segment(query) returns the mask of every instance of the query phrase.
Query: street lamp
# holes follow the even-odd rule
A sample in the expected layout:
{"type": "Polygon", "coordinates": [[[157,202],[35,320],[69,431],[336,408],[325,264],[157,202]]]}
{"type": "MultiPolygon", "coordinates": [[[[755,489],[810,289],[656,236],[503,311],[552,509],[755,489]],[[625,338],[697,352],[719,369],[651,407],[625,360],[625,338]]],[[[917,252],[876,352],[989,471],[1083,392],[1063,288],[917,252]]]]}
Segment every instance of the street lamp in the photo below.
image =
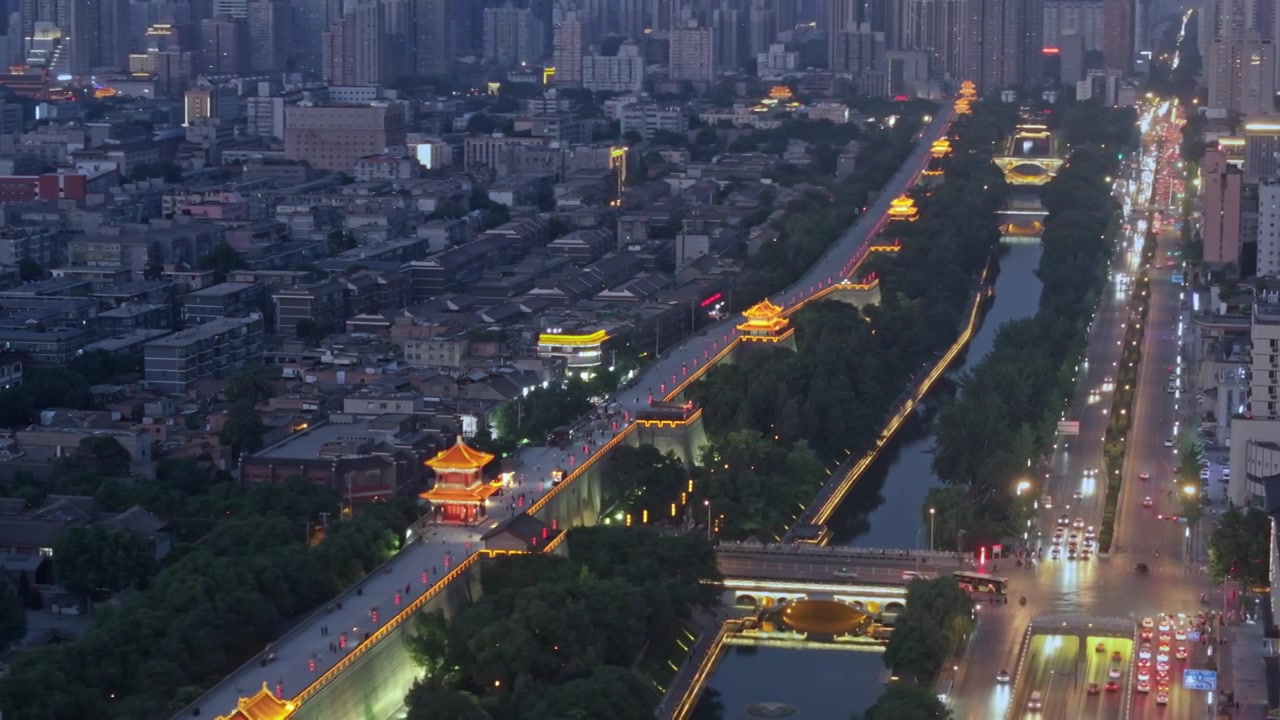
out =
{"type": "Polygon", "coordinates": [[[929,545],[930,552],[934,552],[934,524],[936,513],[935,508],[931,507],[929,508],[930,522],[930,547],[929,545]]]}
{"type": "Polygon", "coordinates": [[[1025,492],[1031,490],[1031,482],[1028,480],[1023,480],[1018,482],[1016,486],[1016,495],[1021,496],[1025,492]]]}
{"type": "Polygon", "coordinates": [[[711,503],[709,499],[704,499],[704,503],[703,503],[707,510],[707,538],[709,542],[712,538],[711,509],[711,503]]]}

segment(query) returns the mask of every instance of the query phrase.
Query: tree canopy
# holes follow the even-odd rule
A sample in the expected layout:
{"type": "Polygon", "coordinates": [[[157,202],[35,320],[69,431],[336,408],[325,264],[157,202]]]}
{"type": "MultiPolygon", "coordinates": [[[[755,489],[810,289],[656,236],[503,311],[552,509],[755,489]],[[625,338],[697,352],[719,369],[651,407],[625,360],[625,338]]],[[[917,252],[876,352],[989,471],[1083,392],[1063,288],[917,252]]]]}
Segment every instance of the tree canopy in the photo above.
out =
{"type": "MultiPolygon", "coordinates": [[[[903,683],[919,685],[928,689],[941,670],[948,656],[958,651],[967,641],[973,627],[972,602],[967,594],[949,576],[930,580],[916,579],[908,586],[905,612],[897,619],[883,658],[886,667],[903,683]]],[[[869,714],[867,718],[892,717],[882,710],[877,714],[869,714]]]]}
{"type": "Polygon", "coordinates": [[[1251,507],[1244,510],[1232,508],[1221,514],[1209,539],[1209,555],[1208,572],[1215,582],[1220,583],[1227,579],[1237,580],[1247,586],[1267,585],[1269,577],[1270,525],[1266,511],[1251,507]]]}
{"type": "MultiPolygon", "coordinates": [[[[374,505],[350,519],[331,524],[322,543],[309,548],[304,530],[322,512],[338,507],[338,498],[330,491],[302,481],[246,488],[188,462],[161,466],[155,481],[138,479],[135,485],[115,488],[120,504],[139,502],[162,514],[171,515],[180,542],[142,594],[120,608],[99,608],[94,626],[76,641],[27,652],[16,658],[8,675],[0,680],[0,706],[6,718],[21,720],[86,717],[119,720],[170,716],[276,637],[282,625],[331,599],[398,550],[405,529],[418,516],[413,502],[397,501],[374,505]]],[[[55,553],[55,574],[77,590],[116,589],[136,581],[147,571],[142,549],[107,529],[71,530],[55,553]]]]}
{"type": "Polygon", "coordinates": [[[932,688],[898,682],[889,684],[876,703],[863,714],[860,720],[951,720],[952,714],[932,688]]]}
{"type": "Polygon", "coordinates": [[[641,720],[651,716],[659,694],[631,668],[648,652],[665,653],[673,644],[678,623],[696,607],[708,607],[718,601],[717,587],[701,582],[719,578],[712,547],[697,536],[664,537],[643,528],[602,527],[573,529],[567,538],[568,556],[526,555],[493,558],[481,569],[482,596],[447,620],[439,612],[417,618],[409,642],[410,653],[427,673],[406,699],[412,719],[443,717],[424,707],[438,701],[462,706],[474,695],[484,715],[476,715],[468,708],[461,717],[488,717],[494,720],[560,720],[566,718],[612,718],[641,720]]]}

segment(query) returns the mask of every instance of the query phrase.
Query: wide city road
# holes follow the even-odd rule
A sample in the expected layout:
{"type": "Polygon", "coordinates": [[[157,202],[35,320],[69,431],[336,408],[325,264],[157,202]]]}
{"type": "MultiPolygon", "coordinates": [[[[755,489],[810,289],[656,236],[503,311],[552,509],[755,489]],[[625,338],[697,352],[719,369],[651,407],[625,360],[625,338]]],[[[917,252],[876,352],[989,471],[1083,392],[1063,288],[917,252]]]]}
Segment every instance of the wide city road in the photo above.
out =
{"type": "MultiPolygon", "coordinates": [[[[1182,318],[1182,286],[1172,281],[1183,273],[1181,259],[1174,260],[1181,239],[1173,226],[1178,215],[1168,215],[1169,195],[1156,200],[1157,253],[1153,266],[1149,270],[1152,298],[1143,343],[1125,479],[1117,515],[1116,560],[1128,566],[1128,583],[1143,601],[1132,606],[1145,617],[1167,614],[1191,616],[1202,610],[1198,595],[1210,589],[1209,579],[1202,573],[1201,545],[1181,517],[1184,491],[1189,489],[1192,497],[1199,498],[1200,486],[1181,487],[1173,480],[1178,463],[1178,407],[1188,379],[1180,358],[1180,346],[1186,331],[1182,318]],[[1136,574],[1131,568],[1139,562],[1151,568],[1148,575],[1136,574]]],[[[1207,698],[1203,692],[1184,689],[1181,679],[1183,667],[1204,667],[1200,654],[1208,649],[1193,643],[1187,660],[1169,657],[1171,676],[1167,684],[1167,706],[1157,705],[1158,682],[1151,693],[1135,693],[1132,717],[1137,719],[1161,717],[1191,718],[1204,711],[1207,698]]],[[[1180,183],[1174,178],[1180,135],[1174,122],[1152,126],[1152,134],[1161,138],[1161,154],[1153,176],[1153,185],[1179,195],[1180,183]]],[[[1156,631],[1154,653],[1159,656],[1160,632],[1156,631]]],[[[1172,645],[1186,644],[1175,639],[1172,645]]]]}
{"type": "MultiPolygon", "coordinates": [[[[1101,524],[1106,489],[1101,452],[1128,315],[1126,302],[1134,281],[1144,269],[1139,256],[1147,224],[1147,205],[1157,174],[1172,172],[1167,139],[1178,134],[1168,107],[1161,117],[1154,107],[1145,113],[1152,119],[1143,135],[1143,149],[1116,181],[1117,195],[1128,209],[1126,228],[1110,270],[1110,278],[1089,332],[1086,359],[1079,369],[1077,389],[1064,419],[1079,421],[1079,435],[1060,437],[1047,474],[1032,479],[1039,509],[1023,540],[1041,559],[1018,568],[1012,559],[987,564],[986,571],[1009,578],[1011,603],[998,609],[980,605],[980,621],[968,651],[968,661],[956,672],[950,695],[956,718],[1084,717],[1120,719],[1131,709],[1138,718],[1155,709],[1155,693],[1135,693],[1135,665],[1130,651],[1123,649],[1116,693],[1089,696],[1088,685],[1110,671],[1111,646],[1106,647],[1106,664],[1093,647],[1076,647],[1067,636],[1033,636],[1026,658],[1020,657],[1026,629],[1032,618],[1049,614],[1081,617],[1081,627],[1091,618],[1120,618],[1134,623],[1164,613],[1193,615],[1200,610],[1198,595],[1208,587],[1196,564],[1185,561],[1185,525],[1159,516],[1176,514],[1179,505],[1169,480],[1177,459],[1166,442],[1175,431],[1174,394],[1167,391],[1169,373],[1177,374],[1179,290],[1171,281],[1175,268],[1163,267],[1175,240],[1162,232],[1152,279],[1152,299],[1136,395],[1133,424],[1113,552],[1100,558],[1087,540],[1101,524]],[[997,682],[996,670],[1022,668],[1012,687],[997,682]],[[1031,693],[1040,691],[1044,710],[1028,716],[1031,693]],[[1136,572],[1137,563],[1144,563],[1151,572],[1136,572]],[[1151,509],[1143,507],[1146,496],[1152,495],[1151,509]],[[1071,559],[1072,534],[1077,550],[1071,559]],[[1025,595],[1025,608],[1016,601],[1025,595]]],[[[1176,682],[1170,683],[1166,718],[1189,716],[1192,699],[1180,687],[1182,666],[1197,661],[1193,650],[1188,661],[1172,661],[1176,682]]]]}

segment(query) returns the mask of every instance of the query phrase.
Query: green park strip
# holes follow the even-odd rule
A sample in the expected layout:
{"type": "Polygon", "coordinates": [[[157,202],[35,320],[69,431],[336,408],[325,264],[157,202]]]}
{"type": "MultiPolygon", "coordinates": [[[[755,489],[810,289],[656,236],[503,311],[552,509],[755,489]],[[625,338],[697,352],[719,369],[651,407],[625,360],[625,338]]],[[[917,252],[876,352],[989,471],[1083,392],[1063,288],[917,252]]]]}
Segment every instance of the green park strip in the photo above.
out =
{"type": "Polygon", "coordinates": [[[988,356],[959,378],[960,393],[949,401],[940,412],[935,426],[933,469],[943,484],[929,492],[921,511],[927,522],[928,508],[934,508],[938,548],[970,551],[979,546],[1021,536],[1037,493],[1034,488],[1074,388],[1090,322],[1106,284],[1108,259],[1112,256],[1119,209],[1107,179],[1120,166],[1116,149],[1134,146],[1136,117],[1132,110],[1105,108],[1092,103],[1068,104],[1059,114],[1056,129],[1074,150],[1060,173],[1041,190],[1041,202],[1048,213],[1042,237],[1043,252],[1037,274],[1043,286],[1037,315],[1001,326],[988,356]],[[1018,490],[1025,481],[1033,488],[1018,490]]]}
{"type": "Polygon", "coordinates": [[[441,611],[417,615],[407,646],[424,675],[407,695],[408,720],[559,720],[570,707],[576,716],[620,720],[649,720],[668,675],[656,677],[681,639],[680,629],[697,612],[719,604],[718,572],[713,547],[698,535],[667,537],[640,528],[598,527],[571,530],[567,539],[567,556],[527,554],[491,558],[482,566],[479,596],[448,617],[441,611]]]}

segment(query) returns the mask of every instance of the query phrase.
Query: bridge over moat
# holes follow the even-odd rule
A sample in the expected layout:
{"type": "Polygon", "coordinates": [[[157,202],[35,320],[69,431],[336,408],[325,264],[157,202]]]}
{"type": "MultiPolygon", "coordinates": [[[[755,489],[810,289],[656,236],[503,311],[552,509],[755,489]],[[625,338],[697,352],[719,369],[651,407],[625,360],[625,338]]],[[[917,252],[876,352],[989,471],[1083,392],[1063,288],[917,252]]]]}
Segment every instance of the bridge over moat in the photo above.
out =
{"type": "Polygon", "coordinates": [[[1015,132],[1006,140],[1003,153],[992,160],[1001,171],[1010,185],[1019,186],[1041,186],[1050,182],[1062,168],[1064,161],[1057,153],[1056,139],[1048,126],[1037,121],[1025,120],[1016,126],[1015,132]]]}

